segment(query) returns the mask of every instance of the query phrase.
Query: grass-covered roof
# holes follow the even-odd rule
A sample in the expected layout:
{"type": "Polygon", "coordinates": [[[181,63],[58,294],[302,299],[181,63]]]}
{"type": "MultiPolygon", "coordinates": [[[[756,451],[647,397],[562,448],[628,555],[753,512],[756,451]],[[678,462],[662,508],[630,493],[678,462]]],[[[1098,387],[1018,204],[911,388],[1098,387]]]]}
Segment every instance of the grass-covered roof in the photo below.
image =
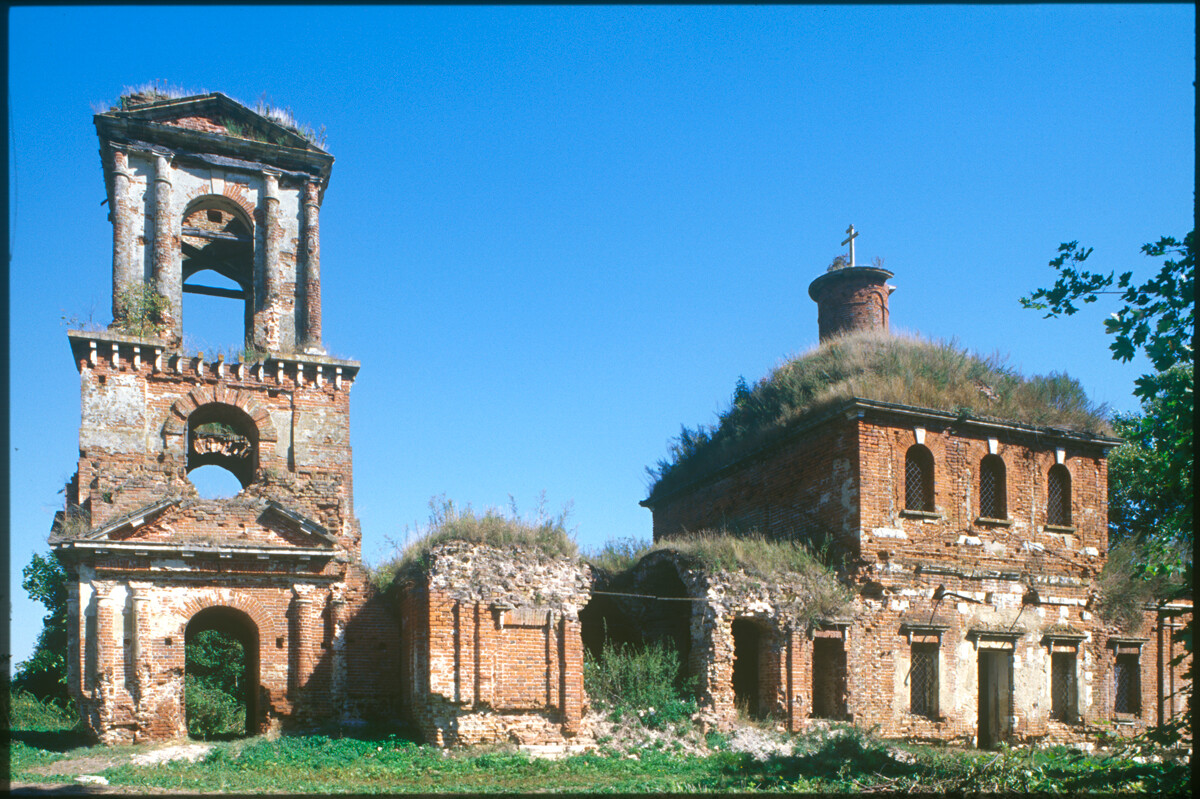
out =
{"type": "Polygon", "coordinates": [[[649,470],[653,479],[650,500],[736,461],[768,443],[781,432],[837,404],[853,398],[881,401],[964,416],[1111,436],[1106,407],[1091,403],[1079,382],[1062,373],[1027,378],[1005,363],[1004,356],[974,354],[951,342],[933,341],[914,336],[869,332],[834,338],[781,364],[752,387],[739,380],[731,405],[714,424],[682,429],[679,437],[671,441],[669,455],[649,470]]]}

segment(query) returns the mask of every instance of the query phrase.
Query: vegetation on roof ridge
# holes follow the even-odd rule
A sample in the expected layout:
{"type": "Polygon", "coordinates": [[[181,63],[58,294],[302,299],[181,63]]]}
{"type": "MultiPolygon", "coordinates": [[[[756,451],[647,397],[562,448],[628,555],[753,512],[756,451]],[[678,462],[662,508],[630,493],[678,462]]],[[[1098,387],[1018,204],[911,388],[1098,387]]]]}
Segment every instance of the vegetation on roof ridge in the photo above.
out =
{"type": "MultiPolygon", "coordinates": [[[[127,86],[109,110],[128,110],[153,103],[208,94],[208,90],[193,91],[170,85],[165,81],[156,81],[135,86],[127,86]]],[[[323,126],[315,130],[310,126],[296,120],[290,107],[281,107],[272,103],[264,93],[253,106],[254,112],[268,119],[319,148],[325,149],[326,133],[323,126]]],[[[222,121],[233,137],[266,141],[257,132],[251,131],[229,120],[222,121]]],[[[244,107],[251,107],[235,98],[230,98],[244,107]]]]}
{"type": "Polygon", "coordinates": [[[751,388],[740,377],[729,408],[719,415],[717,424],[682,427],[680,435],[669,443],[669,455],[647,470],[652,478],[650,497],[673,489],[731,463],[768,443],[774,434],[817,412],[854,397],[953,413],[974,418],[998,420],[1091,433],[1111,434],[1106,406],[1091,403],[1079,382],[1063,373],[1025,378],[998,354],[984,356],[960,348],[955,341],[931,341],[914,335],[860,332],[831,339],[802,354],[784,362],[751,388]]]}
{"type": "Polygon", "coordinates": [[[851,596],[832,568],[824,562],[822,553],[815,554],[801,542],[767,538],[756,532],[735,535],[725,530],[703,530],[653,542],[621,537],[605,543],[600,549],[584,556],[591,566],[613,577],[631,570],[644,558],[656,552],[670,552],[692,560],[709,572],[722,572],[748,583],[743,588],[768,587],[773,591],[783,586],[799,587],[802,595],[794,597],[787,605],[795,616],[811,620],[836,617],[849,609],[851,596]]]}
{"type": "Polygon", "coordinates": [[[444,496],[430,499],[430,516],[427,524],[416,529],[414,534],[406,529],[407,542],[396,556],[373,569],[373,579],[378,586],[387,588],[397,576],[406,576],[429,567],[432,550],[438,546],[453,542],[463,542],[493,547],[497,549],[532,551],[548,557],[575,559],[578,555],[578,548],[566,526],[569,508],[556,515],[550,515],[545,511],[543,499],[532,516],[521,516],[511,498],[508,513],[492,507],[478,515],[469,504],[461,508],[444,496]]]}

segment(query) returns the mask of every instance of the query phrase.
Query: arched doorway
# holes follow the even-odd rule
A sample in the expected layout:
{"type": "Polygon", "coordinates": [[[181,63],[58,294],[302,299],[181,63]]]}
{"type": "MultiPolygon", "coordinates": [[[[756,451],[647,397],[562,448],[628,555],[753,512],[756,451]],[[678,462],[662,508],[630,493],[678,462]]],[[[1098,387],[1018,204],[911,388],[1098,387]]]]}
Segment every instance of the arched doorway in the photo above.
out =
{"type": "Polygon", "coordinates": [[[259,651],[259,631],[252,619],[245,612],[229,607],[210,607],[196,613],[188,623],[185,632],[185,712],[189,735],[208,739],[232,737],[255,734],[259,731],[258,689],[260,682],[259,651]]]}

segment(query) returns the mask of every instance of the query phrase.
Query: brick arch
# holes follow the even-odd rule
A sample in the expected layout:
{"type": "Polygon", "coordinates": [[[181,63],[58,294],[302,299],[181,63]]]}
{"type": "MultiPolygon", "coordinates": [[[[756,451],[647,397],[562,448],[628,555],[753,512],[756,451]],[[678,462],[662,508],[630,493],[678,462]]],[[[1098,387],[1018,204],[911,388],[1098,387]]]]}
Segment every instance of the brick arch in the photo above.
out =
{"type": "Polygon", "coordinates": [[[208,596],[191,596],[184,603],[181,609],[182,622],[176,634],[182,636],[191,620],[201,611],[210,608],[229,608],[245,613],[256,627],[259,635],[259,647],[262,648],[264,638],[263,631],[271,629],[271,617],[256,599],[235,593],[232,597],[208,596]]]}
{"type": "Polygon", "coordinates": [[[186,195],[185,209],[181,218],[186,218],[188,214],[201,200],[208,199],[224,200],[235,204],[246,216],[252,233],[258,220],[256,210],[245,194],[245,185],[226,181],[222,193],[218,194],[206,190],[204,186],[200,186],[194,189],[186,195]]]}
{"type": "Polygon", "coordinates": [[[217,384],[213,386],[204,386],[195,388],[173,404],[164,427],[164,432],[173,435],[182,435],[187,431],[187,419],[200,407],[214,403],[236,407],[250,417],[257,429],[259,442],[278,442],[278,434],[269,413],[249,394],[217,384]]]}

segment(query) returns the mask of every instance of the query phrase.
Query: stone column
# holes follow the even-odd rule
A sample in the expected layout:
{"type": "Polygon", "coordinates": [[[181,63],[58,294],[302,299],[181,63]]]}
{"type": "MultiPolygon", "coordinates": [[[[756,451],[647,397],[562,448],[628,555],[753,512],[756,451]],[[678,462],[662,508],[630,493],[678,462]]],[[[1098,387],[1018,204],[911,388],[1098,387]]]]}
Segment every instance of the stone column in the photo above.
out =
{"type": "Polygon", "coordinates": [[[280,311],[280,242],[282,233],[279,218],[278,176],[274,173],[264,172],[262,232],[263,238],[263,296],[255,309],[257,319],[254,334],[256,344],[266,351],[278,351],[280,347],[279,325],[280,311]]]}
{"type": "Polygon", "coordinates": [[[304,186],[304,290],[304,325],[302,337],[304,350],[322,351],[320,275],[319,215],[318,185],[310,180],[304,186]]]}
{"type": "Polygon", "coordinates": [[[345,631],[347,619],[345,599],[338,593],[334,592],[329,599],[329,610],[332,624],[330,701],[332,714],[335,719],[340,720],[345,717],[347,709],[345,699],[346,668],[345,631]]]}
{"type": "Polygon", "coordinates": [[[312,611],[312,599],[308,592],[293,587],[292,610],[294,629],[292,637],[294,652],[294,664],[292,703],[294,715],[303,708],[307,683],[313,671],[313,640],[311,627],[312,611]]]}
{"type": "Polygon", "coordinates": [[[104,592],[94,583],[97,599],[96,648],[96,667],[94,697],[96,701],[97,733],[105,743],[118,742],[120,735],[114,736],[111,729],[116,709],[116,655],[124,650],[116,624],[120,610],[115,605],[111,590],[104,592]]]}
{"type": "Polygon", "coordinates": [[[155,154],[155,187],[153,265],[154,284],[157,291],[170,301],[169,326],[177,337],[182,337],[182,277],[180,268],[178,247],[173,236],[171,164],[167,155],[155,154]]]}
{"type": "Polygon", "coordinates": [[[133,263],[133,233],[134,217],[129,196],[131,174],[128,168],[128,156],[124,151],[113,149],[113,186],[110,205],[110,216],[113,227],[113,260],[112,265],[113,287],[112,310],[115,322],[121,314],[121,294],[142,280],[133,263]]]}
{"type": "Polygon", "coordinates": [[[135,701],[140,711],[148,680],[148,672],[151,666],[149,659],[152,655],[147,646],[146,638],[149,632],[149,598],[144,587],[131,588],[132,595],[131,642],[130,652],[134,669],[135,701]]]}

